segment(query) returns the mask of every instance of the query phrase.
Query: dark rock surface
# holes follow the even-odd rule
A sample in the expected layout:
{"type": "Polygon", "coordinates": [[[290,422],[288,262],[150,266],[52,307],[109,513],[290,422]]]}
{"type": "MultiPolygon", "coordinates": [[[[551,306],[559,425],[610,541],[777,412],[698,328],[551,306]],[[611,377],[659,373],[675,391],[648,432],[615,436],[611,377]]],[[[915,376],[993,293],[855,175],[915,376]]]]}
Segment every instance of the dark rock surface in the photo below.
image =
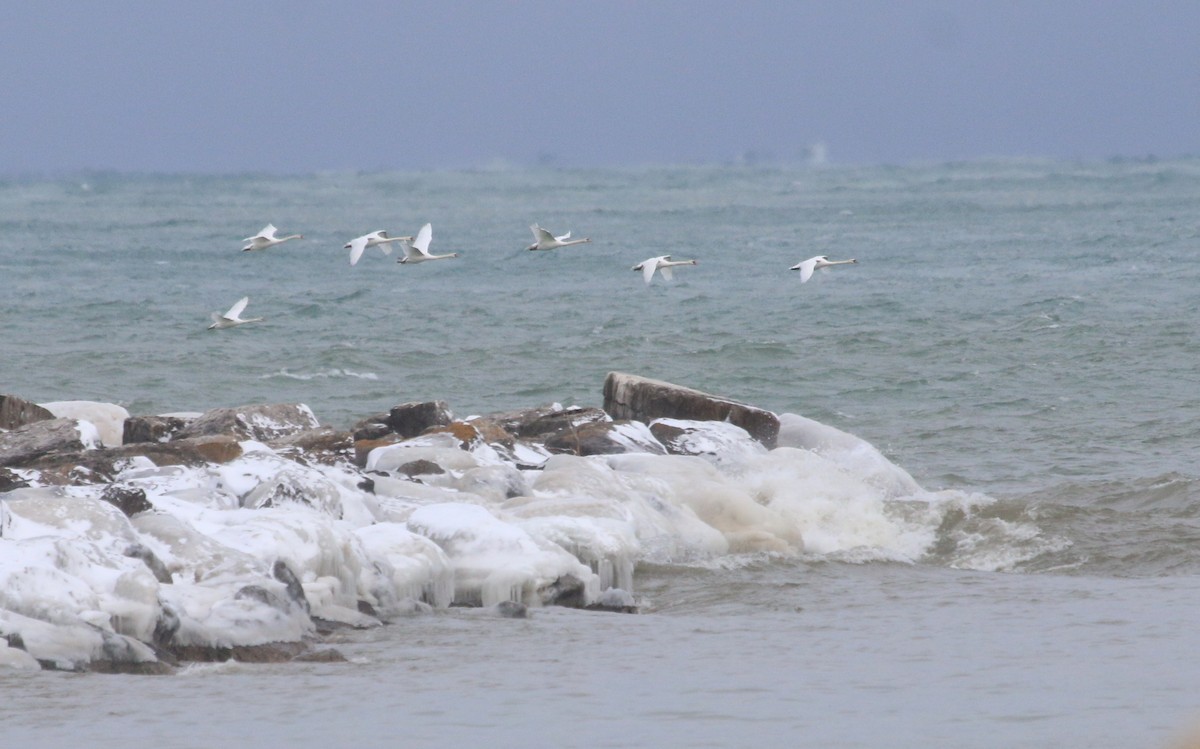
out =
{"type": "Polygon", "coordinates": [[[0,494],[11,490],[28,486],[28,482],[17,474],[6,468],[0,468],[0,494]]]}
{"type": "Polygon", "coordinates": [[[447,403],[440,401],[414,402],[397,405],[390,410],[386,423],[391,431],[406,438],[418,436],[430,427],[443,426],[451,423],[453,417],[447,403]]]}
{"type": "Polygon", "coordinates": [[[123,444],[150,442],[165,442],[171,439],[192,420],[173,416],[161,416],[149,415],[147,416],[132,416],[126,419],[123,426],[123,444]]]}
{"type": "Polygon", "coordinates": [[[0,394],[0,429],[7,430],[15,429],[39,421],[50,420],[56,418],[50,411],[34,403],[25,400],[14,395],[0,394]]]}
{"type": "Polygon", "coordinates": [[[111,484],[101,494],[101,499],[117,507],[128,517],[153,509],[152,505],[147,499],[145,491],[141,488],[111,484]]]}
{"type": "Polygon", "coordinates": [[[658,418],[671,418],[685,420],[727,421],[744,429],[754,438],[768,448],[775,448],[778,436],[779,421],[776,415],[766,410],[663,381],[617,372],[609,372],[604,384],[604,411],[615,419],[630,419],[648,423],[658,418]]]}

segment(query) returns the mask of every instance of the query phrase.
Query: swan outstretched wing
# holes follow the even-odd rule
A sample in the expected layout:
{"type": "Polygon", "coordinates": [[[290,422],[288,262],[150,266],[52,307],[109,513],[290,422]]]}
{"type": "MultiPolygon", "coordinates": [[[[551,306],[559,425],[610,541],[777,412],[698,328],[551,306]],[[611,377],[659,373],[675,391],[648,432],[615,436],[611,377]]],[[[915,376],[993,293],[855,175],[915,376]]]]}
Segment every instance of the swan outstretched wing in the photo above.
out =
{"type": "Polygon", "coordinates": [[[431,223],[426,223],[419,231],[414,241],[410,245],[417,250],[419,254],[424,255],[428,254],[431,241],[432,233],[431,223]]]}
{"type": "Polygon", "coordinates": [[[240,318],[242,313],[248,304],[248,297],[243,297],[234,304],[222,317],[232,320],[240,318]]]}
{"type": "Polygon", "coordinates": [[[817,261],[821,258],[818,256],[803,261],[791,267],[790,270],[799,270],[801,273],[800,282],[803,283],[808,281],[812,277],[817,261]]]}
{"type": "Polygon", "coordinates": [[[350,251],[349,262],[352,267],[358,262],[366,248],[369,241],[369,236],[363,236],[352,240],[348,244],[350,251]]]}
{"type": "Polygon", "coordinates": [[[540,245],[548,243],[552,244],[556,238],[547,230],[542,228],[536,223],[530,226],[536,243],[540,245]]]}
{"type": "Polygon", "coordinates": [[[653,276],[658,266],[660,258],[655,257],[647,260],[643,262],[642,267],[643,277],[646,284],[650,284],[653,276]]]}
{"type": "Polygon", "coordinates": [[[664,267],[659,268],[659,271],[664,278],[668,281],[673,280],[673,272],[671,268],[666,266],[662,266],[664,267]]]}

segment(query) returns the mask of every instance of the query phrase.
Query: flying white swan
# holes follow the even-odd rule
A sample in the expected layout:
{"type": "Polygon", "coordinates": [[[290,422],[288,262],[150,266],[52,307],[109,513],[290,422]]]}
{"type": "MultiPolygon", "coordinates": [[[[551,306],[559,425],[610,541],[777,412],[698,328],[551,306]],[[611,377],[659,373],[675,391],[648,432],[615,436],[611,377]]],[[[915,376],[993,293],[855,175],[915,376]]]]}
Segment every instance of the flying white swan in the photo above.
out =
{"type": "Polygon", "coordinates": [[[215,312],[211,314],[213,322],[208,328],[208,330],[228,328],[247,323],[261,321],[265,318],[260,317],[244,319],[240,317],[247,305],[250,298],[244,297],[239,300],[223,315],[219,315],[215,312]]]}
{"type": "Polygon", "coordinates": [[[791,267],[790,270],[797,270],[801,271],[800,283],[805,283],[812,277],[814,271],[836,265],[847,264],[857,264],[857,259],[830,261],[827,256],[814,256],[791,267]]]}
{"type": "Polygon", "coordinates": [[[386,255],[390,255],[391,251],[390,243],[412,241],[413,237],[409,236],[401,237],[389,237],[385,230],[379,230],[356,238],[345,244],[344,249],[350,250],[349,260],[351,266],[356,264],[366,249],[370,247],[378,247],[386,255]]]}
{"type": "Polygon", "coordinates": [[[407,238],[403,239],[404,257],[399,258],[398,262],[402,264],[413,264],[427,261],[458,257],[458,253],[452,253],[435,255],[428,252],[432,234],[431,224],[427,223],[421,227],[415,239],[407,238]]]}
{"type": "Polygon", "coordinates": [[[571,231],[559,236],[555,236],[535,223],[530,226],[535,240],[527,249],[531,251],[538,250],[549,250],[591,242],[591,238],[570,239],[571,231]]]}
{"type": "Polygon", "coordinates": [[[642,271],[645,283],[649,285],[656,270],[668,281],[673,279],[672,267],[687,265],[697,265],[698,261],[693,259],[689,260],[672,261],[670,254],[647,259],[632,267],[634,271],[642,271]]]}
{"type": "Polygon", "coordinates": [[[273,224],[269,224],[256,235],[244,239],[243,241],[247,243],[242,249],[244,251],[251,251],[262,250],[282,243],[294,239],[302,239],[303,235],[297,234],[281,237],[276,236],[277,229],[273,224]]]}

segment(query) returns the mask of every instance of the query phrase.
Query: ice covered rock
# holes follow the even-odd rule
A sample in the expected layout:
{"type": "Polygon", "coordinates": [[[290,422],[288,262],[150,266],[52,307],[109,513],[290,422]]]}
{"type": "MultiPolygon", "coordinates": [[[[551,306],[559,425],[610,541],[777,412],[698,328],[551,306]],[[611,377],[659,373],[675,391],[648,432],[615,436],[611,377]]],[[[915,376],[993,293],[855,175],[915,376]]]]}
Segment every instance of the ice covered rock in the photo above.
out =
{"type": "Polygon", "coordinates": [[[431,461],[445,470],[467,470],[480,464],[473,453],[463,450],[457,437],[450,434],[442,433],[425,435],[421,437],[374,448],[368,455],[365,468],[369,471],[396,471],[402,465],[419,460],[431,461]]]}
{"type": "Polygon", "coordinates": [[[125,408],[115,404],[90,401],[75,400],[73,401],[59,401],[40,404],[57,418],[69,418],[88,422],[94,425],[98,433],[101,444],[108,448],[122,445],[124,421],[130,416],[125,408]]]}
{"type": "Polygon", "coordinates": [[[779,421],[776,415],[766,410],[663,381],[617,372],[609,372],[604,384],[604,410],[614,419],[630,419],[648,423],[656,419],[665,418],[689,420],[726,421],[744,429],[754,438],[770,449],[775,446],[779,429],[779,421]]]}
{"type": "Polygon", "coordinates": [[[38,470],[40,482],[50,484],[89,484],[113,481],[118,474],[140,461],[148,461],[157,466],[186,465],[198,466],[213,463],[225,463],[242,456],[242,447],[236,439],[227,435],[214,435],[175,440],[167,443],[149,442],[135,443],[112,448],[82,451],[62,450],[47,453],[26,461],[23,465],[38,470]]]}
{"type": "Polygon", "coordinates": [[[305,463],[313,462],[328,463],[350,462],[353,458],[354,444],[352,436],[349,432],[340,431],[329,427],[320,427],[299,432],[270,441],[269,445],[292,459],[305,463]]]}
{"type": "Polygon", "coordinates": [[[558,404],[538,408],[490,414],[484,419],[497,425],[508,433],[524,439],[542,441],[566,431],[577,429],[588,424],[610,421],[608,415],[598,408],[574,406],[564,407],[558,404]]]}
{"type": "Polygon", "coordinates": [[[666,449],[654,436],[645,425],[639,422],[622,420],[586,423],[581,426],[564,430],[545,440],[544,446],[552,452],[568,453],[580,456],[614,454],[630,452],[645,452],[657,454],[666,454],[666,449]]]}
{"type": "MultiPolygon", "coordinates": [[[[85,621],[65,622],[49,622],[0,608],[0,632],[11,638],[18,634],[24,650],[41,668],[71,671],[93,671],[147,674],[168,673],[171,667],[158,660],[154,651],[146,644],[135,639],[103,629],[85,621]]],[[[27,658],[19,660],[22,668],[30,668],[27,658]]],[[[5,658],[0,650],[0,659],[5,658]]]]}
{"type": "Polygon", "coordinates": [[[10,634],[0,634],[0,670],[5,669],[27,671],[39,671],[41,667],[36,658],[29,654],[25,648],[23,638],[15,632],[10,634]]]}
{"type": "Polygon", "coordinates": [[[0,430],[11,430],[31,423],[55,418],[54,414],[43,407],[13,395],[5,394],[0,394],[0,430]]]}
{"type": "Polygon", "coordinates": [[[191,422],[178,433],[176,439],[214,435],[230,435],[240,440],[252,440],[266,442],[307,430],[316,428],[320,425],[310,408],[303,404],[265,404],[215,409],[206,412],[191,422]]]}
{"type": "Polygon", "coordinates": [[[694,421],[663,418],[654,420],[649,426],[650,431],[666,448],[669,454],[700,456],[717,464],[737,464],[748,456],[764,454],[767,450],[763,444],[754,439],[743,429],[727,422],[713,421],[694,421]]]}
{"type": "Polygon", "coordinates": [[[429,539],[410,531],[404,523],[382,522],[354,530],[364,548],[371,565],[364,565],[364,574],[360,581],[360,596],[364,596],[383,618],[387,618],[408,613],[411,608],[407,601],[419,601],[438,608],[449,607],[454,595],[454,575],[452,563],[439,546],[429,539]]]}
{"type": "Polygon", "coordinates": [[[8,468],[0,468],[0,494],[18,488],[29,486],[28,480],[8,468]]]}
{"type": "Polygon", "coordinates": [[[504,600],[536,605],[540,602],[539,591],[565,576],[573,575],[589,585],[587,599],[597,594],[595,576],[588,567],[562,548],[536,539],[516,526],[501,520],[484,507],[458,503],[445,503],[417,508],[408,519],[408,528],[437,543],[452,561],[455,575],[454,602],[472,605],[492,606],[504,600]]]}
{"type": "Polygon", "coordinates": [[[506,464],[480,466],[469,469],[453,479],[450,485],[459,490],[481,496],[497,503],[503,502],[507,499],[529,493],[529,485],[524,475],[516,467],[506,464]]]}
{"type": "Polygon", "coordinates": [[[632,594],[620,588],[611,588],[606,590],[592,603],[585,608],[589,610],[614,612],[619,613],[638,613],[638,607],[632,594]]]}
{"type": "Polygon", "coordinates": [[[908,472],[891,462],[870,443],[854,435],[796,414],[782,414],[780,418],[781,428],[779,436],[779,445],[805,449],[823,456],[861,479],[885,492],[886,497],[898,497],[911,496],[921,492],[921,488],[908,472]]]}
{"type": "Polygon", "coordinates": [[[75,453],[94,446],[95,430],[88,425],[73,419],[55,418],[53,419],[36,421],[6,432],[0,432],[0,467],[11,466],[17,467],[24,466],[45,455],[56,452],[75,453]]]}

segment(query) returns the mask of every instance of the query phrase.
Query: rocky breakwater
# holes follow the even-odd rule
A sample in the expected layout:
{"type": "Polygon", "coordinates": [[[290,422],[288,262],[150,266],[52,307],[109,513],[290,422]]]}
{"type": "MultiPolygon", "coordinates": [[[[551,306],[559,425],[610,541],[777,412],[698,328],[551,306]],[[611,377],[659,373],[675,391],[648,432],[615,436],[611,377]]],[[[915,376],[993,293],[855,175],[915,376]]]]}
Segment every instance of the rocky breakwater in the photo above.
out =
{"type": "Polygon", "coordinates": [[[7,394],[0,403],[0,666],[160,673],[187,659],[271,660],[335,656],[312,648],[337,627],[370,627],[452,606],[490,607],[500,616],[526,615],[530,608],[552,604],[635,612],[633,572],[639,560],[667,561],[740,551],[798,551],[804,546],[794,522],[762,500],[762,491],[741,483],[776,440],[780,423],[768,412],[666,383],[613,372],[604,385],[605,408],[550,406],[458,419],[444,402],[403,403],[343,430],[323,426],[303,404],[270,404],[113,420],[114,405],[72,402],[70,419],[7,394]],[[119,438],[101,439],[91,413],[119,438]]]}

